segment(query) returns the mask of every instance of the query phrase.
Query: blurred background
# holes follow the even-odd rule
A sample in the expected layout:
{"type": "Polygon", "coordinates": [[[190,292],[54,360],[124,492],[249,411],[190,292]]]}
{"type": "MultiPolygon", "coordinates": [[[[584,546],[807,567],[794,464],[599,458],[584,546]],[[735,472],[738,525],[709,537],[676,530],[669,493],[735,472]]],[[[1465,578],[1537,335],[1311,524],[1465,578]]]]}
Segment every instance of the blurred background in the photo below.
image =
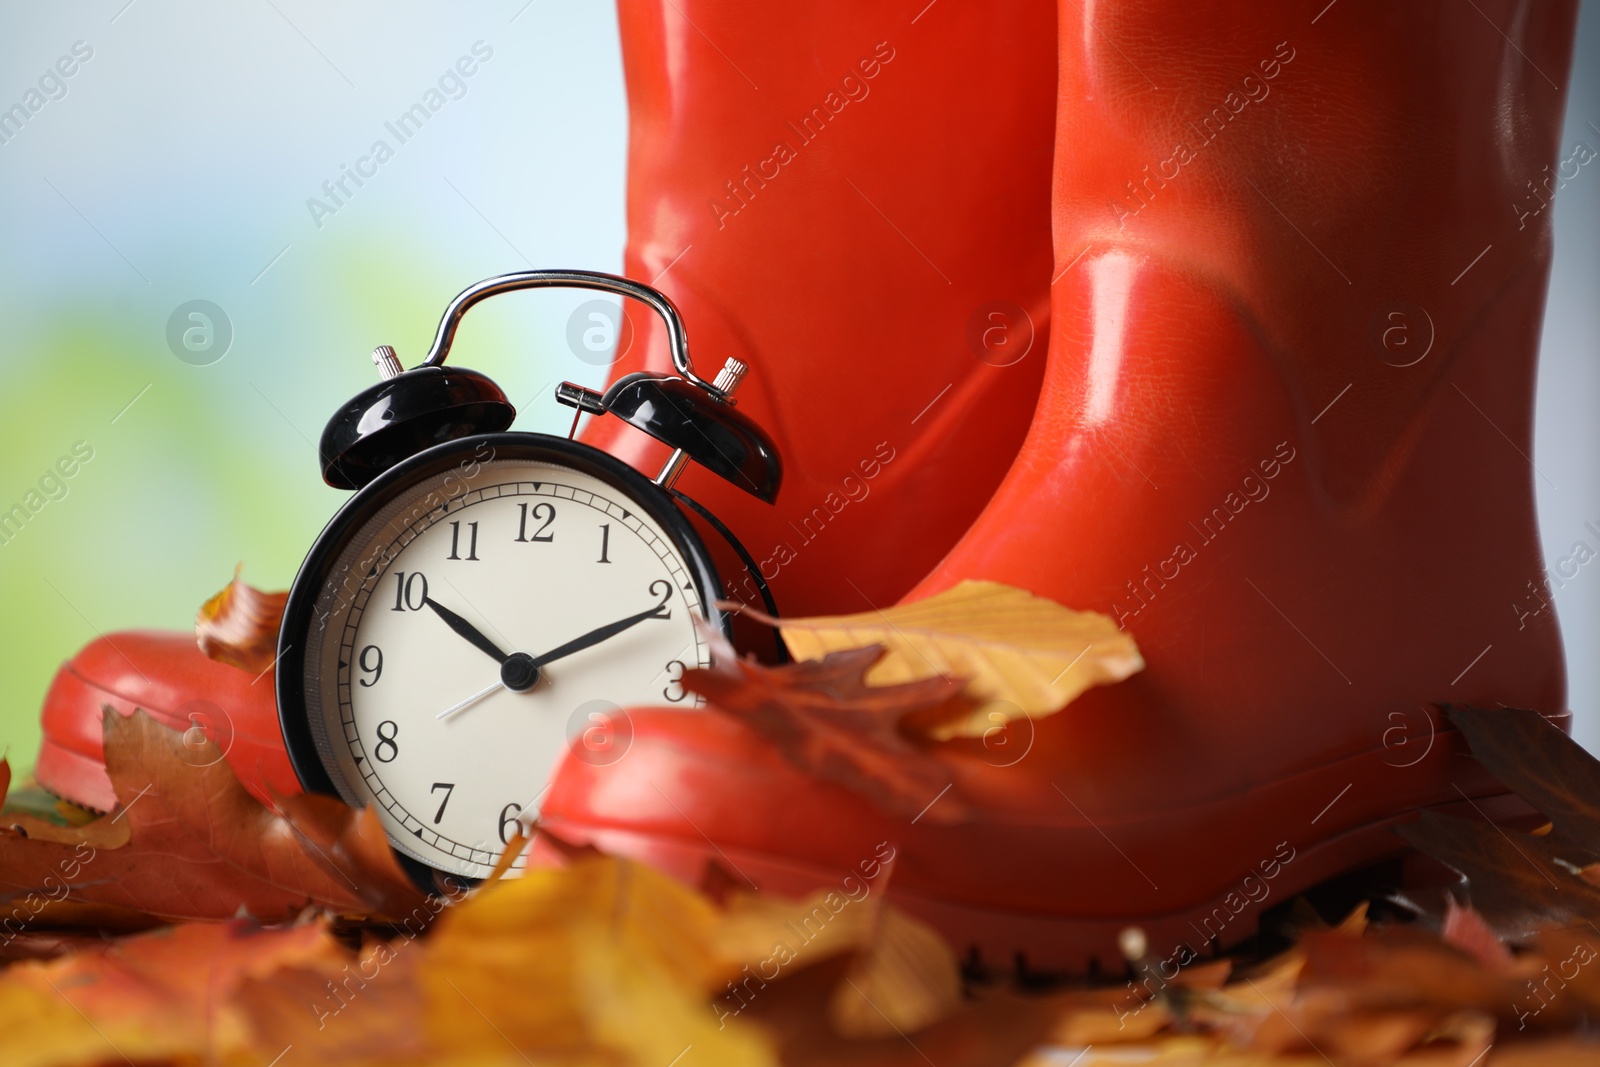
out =
{"type": "MultiPolygon", "coordinates": [[[[27,524],[0,533],[0,744],[18,769],[31,766],[38,744],[38,708],[58,664],[99,633],[134,627],[189,628],[198,604],[226,583],[239,562],[252,585],[286,589],[317,532],[347,496],[322,485],[314,442],[335,407],[376,378],[367,353],[388,342],[409,366],[425,353],[444,304],[470,281],[531,266],[621,270],[626,116],[615,12],[601,0],[511,0],[459,6],[262,0],[220,6],[191,0],[112,0],[78,5],[10,4],[0,14],[0,111],[25,102],[27,122],[0,127],[0,316],[8,331],[0,361],[0,513],[24,504],[27,524]],[[400,117],[421,102],[427,122],[398,129],[400,117]]],[[[1555,199],[1556,263],[1543,340],[1535,461],[1546,554],[1552,562],[1600,539],[1600,166],[1585,166],[1555,199]]],[[[520,409],[518,428],[564,433],[570,418],[548,395],[555,380],[601,381],[605,362],[568,344],[568,322],[585,295],[547,291],[484,304],[467,319],[451,359],[490,372],[520,409]]],[[[1553,596],[1566,631],[1576,735],[1600,752],[1600,568],[1581,567],[1553,596]]],[[[1600,149],[1600,1],[1586,0],[1561,155],[1580,143],[1600,149]]]]}

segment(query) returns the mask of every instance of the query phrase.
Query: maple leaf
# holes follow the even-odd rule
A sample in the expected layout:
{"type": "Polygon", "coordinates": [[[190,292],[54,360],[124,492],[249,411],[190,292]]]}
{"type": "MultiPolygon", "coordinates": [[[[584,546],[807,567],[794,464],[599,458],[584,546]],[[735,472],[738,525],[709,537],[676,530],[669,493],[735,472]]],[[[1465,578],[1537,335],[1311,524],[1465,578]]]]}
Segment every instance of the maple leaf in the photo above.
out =
{"type": "Polygon", "coordinates": [[[288,594],[284,592],[266,593],[240,581],[241,563],[229,585],[205,602],[198,611],[195,624],[197,641],[201,651],[214,660],[257,674],[263,673],[275,664],[277,637],[288,594]]]}
{"type": "MultiPolygon", "coordinates": [[[[927,726],[966,717],[975,705],[961,681],[937,676],[901,685],[874,687],[866,684],[865,675],[885,650],[875,647],[830,653],[821,659],[770,668],[735,656],[730,649],[713,656],[713,667],[686,670],[682,684],[705,697],[713,709],[737,718],[772,743],[788,761],[809,775],[862,793],[893,814],[916,815],[952,784],[951,770],[908,733],[909,726],[927,726]]],[[[958,821],[970,816],[970,808],[954,795],[927,813],[931,821],[958,821]]]]}
{"type": "Polygon", "coordinates": [[[828,653],[882,644],[887,651],[866,675],[870,686],[889,686],[937,676],[963,677],[980,705],[966,718],[942,724],[934,733],[938,738],[984,736],[999,720],[1053,715],[1091,687],[1119,682],[1143,669],[1144,663],[1132,635],[1098,612],[1071,610],[1053,601],[1002,583],[968,580],[925,599],[856,615],[774,620],[746,607],[743,613],[780,628],[787,644],[798,659],[816,659],[828,653]]]}
{"type": "Polygon", "coordinates": [[[201,747],[141,712],[125,718],[108,707],[104,713],[106,765],[121,811],[78,826],[60,826],[25,815],[8,815],[0,834],[0,900],[43,896],[66,904],[101,905],[167,919],[226,919],[242,910],[262,920],[285,920],[310,905],[358,915],[404,916],[423,899],[398,867],[374,812],[353,810],[335,799],[312,795],[283,799],[281,812],[267,809],[246,792],[211,741],[201,747]]]}

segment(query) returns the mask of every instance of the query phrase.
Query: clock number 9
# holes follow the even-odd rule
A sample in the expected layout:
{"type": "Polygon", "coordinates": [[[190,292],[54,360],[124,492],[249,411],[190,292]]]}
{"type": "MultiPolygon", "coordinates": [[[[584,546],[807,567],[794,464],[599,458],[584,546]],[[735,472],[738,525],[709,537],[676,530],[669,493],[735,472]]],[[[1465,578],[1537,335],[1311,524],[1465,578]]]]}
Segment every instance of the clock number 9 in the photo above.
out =
{"type": "Polygon", "coordinates": [[[498,830],[500,839],[503,845],[509,844],[511,834],[519,831],[518,818],[523,810],[521,804],[511,803],[505,806],[500,814],[498,830]]]}
{"type": "Polygon", "coordinates": [[[383,669],[383,655],[381,649],[374,645],[367,645],[361,652],[358,658],[358,664],[362,672],[371,675],[370,680],[366,678],[359,679],[359,684],[364,687],[373,687],[381,677],[383,669]],[[375,656],[376,662],[371,664],[368,659],[375,656]]]}
{"type": "Polygon", "coordinates": [[[374,750],[374,756],[378,761],[386,763],[392,762],[398,755],[398,748],[397,741],[398,727],[396,722],[392,720],[384,720],[378,724],[376,732],[379,740],[374,750]],[[387,747],[388,753],[384,754],[387,747]]]}

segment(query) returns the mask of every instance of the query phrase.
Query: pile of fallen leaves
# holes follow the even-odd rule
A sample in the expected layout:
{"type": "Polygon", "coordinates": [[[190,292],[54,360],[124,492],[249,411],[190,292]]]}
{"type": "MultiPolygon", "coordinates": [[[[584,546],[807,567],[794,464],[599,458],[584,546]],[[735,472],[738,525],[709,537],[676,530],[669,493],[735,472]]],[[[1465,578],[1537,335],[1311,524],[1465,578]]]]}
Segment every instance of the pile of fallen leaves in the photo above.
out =
{"type": "MultiPolygon", "coordinates": [[[[547,839],[567,864],[423,896],[399,869],[375,816],[320,796],[280,798],[269,809],[244,790],[220,755],[142,715],[105,714],[105,754],[119,808],[96,818],[25,787],[8,794],[10,770],[0,762],[0,1058],[2,1067],[64,1067],[101,1064],[364,1065],[608,1064],[672,1067],[706,1064],[1322,1064],[1600,1063],[1580,1039],[1600,1013],[1600,765],[1535,712],[1450,710],[1483,763],[1551,820],[1535,834],[1433,815],[1403,829],[1410,842],[1466,877],[1432,899],[1407,899],[1414,921],[1368,922],[1365,906],[1331,926],[1302,906],[1291,948],[1272,956],[1193,962],[1173,977],[1157,976],[1136,929],[1123,937],[1129,971],[1109,981],[1027,988],[965,981],[948,944],[887,901],[894,863],[856,895],[824,890],[803,901],[743,892],[725,877],[692,888],[642,865],[547,839]]],[[[813,661],[779,669],[742,664],[688,681],[773,739],[804,719],[804,743],[857,752],[850,783],[894,804],[918,769],[873,704],[830,706],[820,693],[862,680],[902,690],[897,714],[939,708],[937,727],[953,735],[979,728],[1000,705],[1009,714],[1049,714],[1083,689],[1139,669],[1137,650],[1086,616],[1060,617],[1095,655],[1041,666],[995,665],[1010,640],[946,642],[926,618],[900,616],[784,623],[791,645],[813,661]],[[977,679],[952,704],[947,673],[977,679]],[[858,650],[867,641],[890,644],[888,655],[858,650]]],[[[1065,612],[1011,590],[989,587],[956,591],[971,629],[1001,635],[1025,612],[1065,612]]],[[[797,745],[785,754],[807,764],[818,755],[797,745]]]]}

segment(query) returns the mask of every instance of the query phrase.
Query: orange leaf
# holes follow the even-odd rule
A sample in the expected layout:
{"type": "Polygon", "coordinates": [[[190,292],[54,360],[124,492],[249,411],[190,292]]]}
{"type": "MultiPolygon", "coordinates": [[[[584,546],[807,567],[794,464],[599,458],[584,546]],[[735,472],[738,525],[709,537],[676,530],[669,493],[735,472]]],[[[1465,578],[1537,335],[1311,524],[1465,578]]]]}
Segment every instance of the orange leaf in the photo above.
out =
{"type": "Polygon", "coordinates": [[[121,811],[73,829],[31,822],[0,829],[0,899],[44,897],[127,909],[166,919],[225,919],[243,911],[262,920],[286,920],[308,905],[361,914],[403,915],[422,900],[396,863],[373,816],[326,797],[307,796],[285,801],[282,813],[265,808],[245,791],[211,742],[196,750],[179,734],[140,712],[126,718],[107,708],[104,719],[106,764],[121,811]]]}
{"type": "Polygon", "coordinates": [[[199,1062],[198,1051],[210,1052],[205,1062],[266,1062],[252,1053],[253,1036],[235,999],[239,988],[286,965],[317,972],[324,982],[351,958],[319,923],[265,932],[247,921],[170,928],[112,943],[100,943],[53,962],[16,965],[0,975],[0,1061],[11,1067],[122,1062],[199,1062]]]}
{"type": "Polygon", "coordinates": [[[241,564],[229,585],[203,604],[196,617],[196,634],[200,651],[214,660],[258,674],[270,668],[275,663],[277,637],[288,594],[284,592],[266,593],[242,582],[239,577],[241,564]]]}

